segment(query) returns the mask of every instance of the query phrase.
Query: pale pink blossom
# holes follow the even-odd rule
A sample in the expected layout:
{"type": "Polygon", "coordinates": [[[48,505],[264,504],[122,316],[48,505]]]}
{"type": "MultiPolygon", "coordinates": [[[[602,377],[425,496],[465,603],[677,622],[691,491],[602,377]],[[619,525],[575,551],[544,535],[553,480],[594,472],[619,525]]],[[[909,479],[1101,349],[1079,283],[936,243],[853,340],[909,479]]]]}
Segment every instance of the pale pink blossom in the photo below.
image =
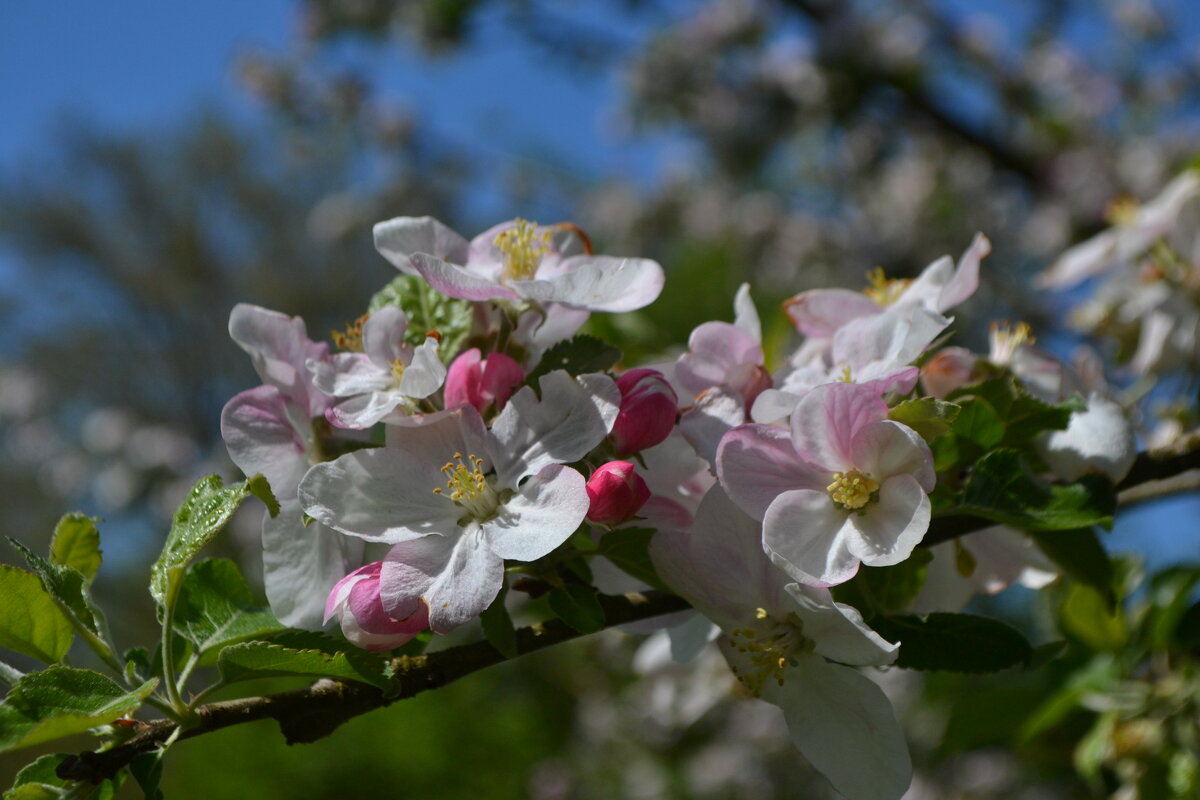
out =
{"type": "Polygon", "coordinates": [[[391,650],[408,642],[418,633],[429,627],[428,608],[421,602],[407,619],[395,620],[385,612],[380,596],[379,583],[383,562],[372,562],[352,572],[336,584],[327,598],[324,619],[326,623],[335,618],[347,640],[361,648],[376,651],[391,650]]]}

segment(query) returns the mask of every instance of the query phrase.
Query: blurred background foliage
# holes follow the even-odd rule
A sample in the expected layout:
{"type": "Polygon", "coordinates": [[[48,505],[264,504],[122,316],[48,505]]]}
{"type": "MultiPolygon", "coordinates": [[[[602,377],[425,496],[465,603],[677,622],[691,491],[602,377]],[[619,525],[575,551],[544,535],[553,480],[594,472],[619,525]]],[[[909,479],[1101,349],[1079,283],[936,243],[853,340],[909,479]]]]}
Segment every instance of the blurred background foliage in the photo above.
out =
{"type": "MultiPolygon", "coordinates": [[[[371,247],[370,226],[393,215],[434,215],[468,236],[507,216],[576,221],[604,253],[654,256],[669,270],[665,295],[645,312],[593,320],[594,331],[626,342],[627,364],[670,355],[703,320],[731,318],[733,291],[747,279],[766,318],[768,351],[781,352],[790,335],[777,303],[818,285],[859,286],[874,265],[904,277],[984,231],[995,245],[978,298],[960,314],[960,344],[979,344],[983,318],[1024,318],[1054,338],[1059,312],[1029,291],[1028,277],[1063,248],[1100,228],[1114,197],[1148,197],[1195,153],[1200,120],[1200,9],[1186,0],[960,2],[951,0],[587,0],[309,0],[296,3],[285,48],[244,52],[229,66],[255,110],[247,116],[200,104],[180,122],[142,131],[114,131],[77,120],[43,145],[43,156],[0,173],[0,244],[17,273],[0,294],[0,484],[0,531],[37,546],[68,507],[102,515],[110,565],[96,590],[138,612],[114,622],[122,642],[146,639],[150,607],[139,578],[157,551],[165,518],[192,479],[207,470],[233,475],[217,433],[220,408],[231,394],[255,383],[248,361],[224,333],[230,307],[245,300],[305,317],[314,339],[360,314],[370,295],[394,274],[371,247]],[[417,70],[462,59],[500,42],[551,78],[619,97],[606,122],[638,156],[615,173],[558,131],[568,120],[531,85],[507,85],[481,101],[446,90],[439,103],[490,103],[493,126],[447,130],[429,108],[395,101],[379,63],[391,52],[417,70]],[[510,116],[538,129],[541,138],[522,141],[503,133],[510,116]]],[[[711,663],[686,682],[668,670],[630,677],[636,639],[610,634],[500,668],[356,721],[321,743],[290,748],[262,724],[188,742],[171,752],[167,797],[821,797],[822,786],[788,746],[772,708],[732,701],[732,679],[711,663]]],[[[1195,746],[1195,676],[1161,668],[1167,645],[1145,638],[1168,607],[1181,614],[1197,584],[1192,570],[1135,592],[1110,641],[1073,641],[1050,669],[980,677],[884,675],[909,722],[918,768],[915,797],[1100,797],[1128,785],[1150,798],[1158,786],[1194,786],[1196,763],[1158,763],[1159,756],[1195,746]],[[1158,693],[1156,676],[1187,684],[1158,693]],[[1065,681],[1077,693],[1052,706],[1065,681]],[[1173,720],[1148,732],[1138,719],[1173,720]],[[1057,716],[1036,730],[1033,712],[1057,716]]],[[[1054,612],[1013,591],[986,607],[1018,621],[1042,641],[1056,638],[1054,612]]],[[[224,545],[254,573],[257,512],[224,545]]],[[[6,775],[27,759],[0,762],[6,775]]]]}

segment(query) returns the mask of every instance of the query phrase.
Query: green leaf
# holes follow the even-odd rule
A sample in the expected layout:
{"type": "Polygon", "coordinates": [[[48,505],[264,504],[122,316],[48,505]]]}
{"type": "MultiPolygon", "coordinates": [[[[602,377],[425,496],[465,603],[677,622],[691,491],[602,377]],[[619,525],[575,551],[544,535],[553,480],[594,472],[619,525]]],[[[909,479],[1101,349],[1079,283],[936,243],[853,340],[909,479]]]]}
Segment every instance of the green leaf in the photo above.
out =
{"type": "Polygon", "coordinates": [[[1034,476],[1026,468],[1015,450],[995,450],[977,462],[962,493],[960,511],[1029,531],[1069,530],[1100,525],[1110,528],[1116,505],[1116,493],[1111,483],[1100,476],[1089,475],[1072,484],[1065,485],[1047,484],[1034,476]]]}
{"type": "Polygon", "coordinates": [[[1038,547],[1070,577],[1101,592],[1111,606],[1117,600],[1114,591],[1114,565],[1092,527],[1072,530],[1065,530],[1029,533],[1038,547]]]}
{"type": "Polygon", "coordinates": [[[226,559],[209,559],[190,565],[183,579],[176,605],[174,621],[176,632],[193,643],[201,656],[201,666],[215,663],[216,652],[222,647],[280,630],[284,627],[266,607],[259,607],[235,563],[226,559]]]}
{"type": "Polygon", "coordinates": [[[56,769],[69,754],[61,753],[43,755],[20,770],[14,779],[13,788],[28,784],[42,784],[52,787],[63,787],[66,783],[56,775],[56,769]]]}
{"type": "Polygon", "coordinates": [[[610,368],[620,360],[621,354],[619,349],[595,337],[585,334],[581,334],[559,343],[547,350],[533,371],[528,375],[525,383],[537,390],[540,377],[556,370],[562,369],[575,376],[587,373],[600,372],[610,368]]]}
{"type": "MultiPolygon", "coordinates": [[[[387,692],[393,689],[390,666],[385,656],[363,650],[330,652],[320,649],[299,649],[264,641],[253,641],[228,646],[221,650],[217,659],[217,665],[225,684],[266,677],[324,677],[369,684],[387,692]]],[[[319,642],[319,637],[306,637],[302,635],[294,638],[303,642],[319,642]]]]}
{"type": "Polygon", "coordinates": [[[1009,374],[958,389],[950,394],[947,399],[956,401],[960,398],[972,397],[984,400],[1003,424],[1003,436],[991,445],[982,445],[986,449],[998,445],[1011,448],[1024,448],[1042,433],[1052,430],[1063,430],[1067,428],[1071,412],[1080,407],[1078,403],[1071,401],[1058,405],[1048,404],[1031,395],[1009,374]]]}
{"type": "Polygon", "coordinates": [[[448,363],[459,353],[466,342],[472,326],[472,304],[468,301],[447,297],[438,292],[424,280],[416,276],[402,275],[397,277],[371,298],[367,311],[373,313],[388,305],[401,308],[408,316],[409,324],[405,332],[405,343],[415,347],[423,343],[428,333],[436,331],[440,338],[438,353],[442,361],[448,363]]]}
{"type": "Polygon", "coordinates": [[[155,688],[157,680],[148,681],[133,691],[127,691],[108,678],[93,671],[59,666],[53,666],[43,671],[26,675],[9,693],[0,707],[0,751],[17,749],[84,732],[91,728],[106,724],[136,710],[155,688]]]}
{"type": "Polygon", "coordinates": [[[100,535],[96,524],[99,520],[76,512],[64,516],[56,526],[50,546],[50,563],[58,565],[72,567],[82,575],[86,583],[90,584],[101,566],[102,558],[100,547],[100,535]]]}
{"type": "Polygon", "coordinates": [[[0,645],[50,664],[57,663],[65,656],[73,640],[74,632],[72,624],[47,593],[38,577],[15,567],[0,564],[0,645]]]}
{"type": "Polygon", "coordinates": [[[1200,649],[1200,601],[1188,608],[1182,615],[1174,632],[1175,642],[1179,649],[1186,650],[1193,650],[1200,649]]]}
{"type": "Polygon", "coordinates": [[[1200,581],[1200,567],[1174,567],[1155,574],[1150,581],[1150,592],[1153,605],[1151,615],[1147,625],[1151,647],[1155,650],[1173,649],[1176,643],[1176,633],[1194,595],[1194,589],[1200,581]]]}
{"type": "Polygon", "coordinates": [[[897,666],[920,670],[944,670],[969,673],[991,672],[1029,662],[1033,655],[1033,648],[1021,633],[1011,626],[997,620],[972,615],[937,612],[923,617],[915,615],[889,615],[874,617],[870,625],[887,640],[901,643],[897,666]]]}
{"type": "Polygon", "coordinates": [[[139,755],[130,763],[129,770],[143,792],[145,800],[163,800],[163,792],[158,788],[162,777],[164,750],[160,748],[139,755]]]}
{"type": "Polygon", "coordinates": [[[600,539],[597,554],[606,558],[627,574],[657,589],[669,591],[656,572],[648,552],[649,542],[656,531],[648,528],[622,528],[604,533],[600,539]]]}
{"type": "Polygon", "coordinates": [[[1119,605],[1113,606],[1105,596],[1092,587],[1081,584],[1072,584],[1066,588],[1066,595],[1060,608],[1060,619],[1064,629],[1095,650],[1116,652],[1124,646],[1129,636],[1123,609],[1119,605]]]}
{"type": "Polygon", "coordinates": [[[1039,669],[1059,657],[1066,648],[1067,644],[1064,640],[1057,640],[1044,643],[1034,648],[1032,656],[1027,666],[1031,670],[1039,669]]]}
{"type": "Polygon", "coordinates": [[[1110,656],[1101,656],[1093,660],[1070,676],[1065,686],[1053,694],[1028,716],[1017,734],[1017,743],[1025,743],[1056,727],[1071,714],[1079,710],[1082,698],[1088,694],[1106,693],[1120,678],[1119,669],[1110,656]]]}
{"type": "Polygon", "coordinates": [[[908,559],[892,566],[861,569],[852,580],[833,589],[835,599],[853,606],[869,617],[878,612],[898,611],[908,607],[919,593],[924,583],[929,562],[933,559],[932,552],[927,549],[918,549],[913,552],[908,559]]]}
{"type": "Polygon", "coordinates": [[[927,442],[931,442],[950,430],[960,412],[961,408],[958,404],[932,398],[920,398],[903,401],[889,411],[889,418],[914,430],[927,442]]]}
{"type": "Polygon", "coordinates": [[[255,476],[245,482],[226,487],[218,476],[210,475],[198,481],[175,514],[170,532],[161,554],[151,569],[151,594],[160,606],[174,601],[173,594],[178,591],[179,581],[188,563],[228,522],[243,501],[252,493],[259,495],[266,487],[260,476],[255,476]]]}
{"type": "Polygon", "coordinates": [[[53,564],[36,554],[19,542],[10,538],[9,543],[22,554],[31,568],[41,580],[43,587],[66,612],[74,616],[80,624],[103,638],[107,636],[106,625],[103,615],[91,600],[86,580],[79,571],[70,566],[53,564]]]}
{"type": "Polygon", "coordinates": [[[548,595],[548,602],[551,610],[569,626],[580,633],[592,633],[603,629],[605,624],[605,615],[593,588],[579,584],[568,584],[563,587],[551,590],[548,595]]]}
{"type": "Polygon", "coordinates": [[[515,658],[518,654],[514,625],[505,606],[505,600],[508,587],[504,587],[494,601],[482,614],[480,619],[484,636],[491,645],[506,658],[515,658]]]}
{"type": "Polygon", "coordinates": [[[3,794],[3,800],[66,800],[69,796],[66,789],[53,785],[36,782],[32,782],[16,786],[3,794]]]}
{"type": "Polygon", "coordinates": [[[952,429],[956,436],[973,443],[983,450],[987,450],[999,444],[1003,440],[1005,432],[1004,422],[996,411],[988,402],[980,398],[971,397],[964,400],[960,405],[960,411],[953,422],[952,429]]]}

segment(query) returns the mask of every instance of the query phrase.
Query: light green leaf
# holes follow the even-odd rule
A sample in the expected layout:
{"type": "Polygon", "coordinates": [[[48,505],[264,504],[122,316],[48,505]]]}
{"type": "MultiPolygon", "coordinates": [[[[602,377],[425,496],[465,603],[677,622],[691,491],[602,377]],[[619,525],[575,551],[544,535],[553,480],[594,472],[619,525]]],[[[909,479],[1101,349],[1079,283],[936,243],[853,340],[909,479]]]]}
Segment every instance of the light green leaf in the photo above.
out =
{"type": "Polygon", "coordinates": [[[79,623],[94,633],[106,639],[106,625],[102,612],[92,603],[86,580],[82,573],[70,566],[53,564],[36,554],[19,542],[10,538],[9,543],[22,553],[29,565],[41,580],[43,588],[70,614],[76,618],[79,623]]]}
{"type": "MultiPolygon", "coordinates": [[[[262,476],[255,476],[245,482],[226,487],[218,476],[210,475],[198,481],[175,514],[170,532],[161,554],[151,569],[151,594],[161,606],[174,601],[173,594],[178,591],[179,581],[188,563],[228,522],[243,501],[252,493],[261,497],[270,496],[262,476]]],[[[267,508],[278,508],[272,496],[267,508]]]]}
{"type": "Polygon", "coordinates": [[[915,615],[886,615],[873,618],[869,624],[887,640],[901,644],[896,666],[920,670],[943,670],[968,673],[991,672],[1030,662],[1034,652],[1026,638],[1014,628],[997,620],[966,614],[939,613],[923,617],[915,615]]]}
{"type": "Polygon", "coordinates": [[[581,334],[569,339],[558,343],[548,349],[532,372],[527,376],[525,384],[539,390],[539,378],[555,370],[565,370],[573,376],[602,371],[610,368],[621,359],[621,350],[595,337],[585,334],[581,334]]]}
{"type": "Polygon", "coordinates": [[[1081,640],[1094,650],[1115,652],[1121,649],[1129,636],[1123,609],[1118,605],[1114,607],[1102,594],[1091,587],[1080,584],[1072,584],[1067,587],[1065,598],[1060,609],[1060,618],[1064,629],[1081,640]]]}
{"type": "Polygon", "coordinates": [[[90,584],[101,566],[102,558],[100,547],[100,535],[96,524],[99,520],[74,511],[66,515],[59,521],[54,532],[50,547],[50,563],[58,565],[72,567],[82,575],[86,583],[90,584]]]}
{"type": "MultiPolygon", "coordinates": [[[[64,753],[44,754],[20,770],[14,779],[13,788],[29,784],[42,784],[51,788],[64,786],[66,782],[57,777],[56,769],[68,755],[64,753]]],[[[6,793],[5,800],[10,796],[6,793]]]]}
{"type": "Polygon", "coordinates": [[[440,338],[438,350],[439,356],[447,364],[459,353],[466,342],[472,326],[472,304],[468,301],[447,297],[434,289],[424,280],[416,276],[400,275],[372,297],[368,309],[371,314],[388,305],[400,307],[408,316],[409,324],[405,332],[405,342],[414,348],[424,342],[428,333],[436,331],[440,338]]]}
{"type": "Polygon", "coordinates": [[[218,655],[217,664],[225,684],[266,677],[292,676],[297,677],[326,677],[368,684],[387,692],[393,689],[388,661],[384,656],[366,651],[325,652],[317,649],[295,649],[278,644],[261,641],[253,641],[224,647],[218,655]]]}
{"type": "Polygon", "coordinates": [[[603,629],[605,622],[605,614],[593,588],[579,584],[572,583],[552,590],[548,595],[548,602],[552,611],[569,626],[580,633],[592,633],[603,629]]]}
{"type": "Polygon", "coordinates": [[[28,674],[13,688],[0,706],[0,751],[17,749],[84,732],[91,728],[106,724],[137,709],[153,690],[158,681],[148,681],[133,691],[127,691],[108,678],[93,671],[52,665],[44,671],[28,674]]]}
{"type": "Polygon", "coordinates": [[[961,497],[961,511],[1029,531],[1045,531],[1079,529],[1099,525],[1110,528],[1116,505],[1116,494],[1110,481],[1091,474],[1070,485],[1048,485],[1031,474],[1022,464],[1020,455],[1015,450],[995,450],[976,463],[961,497]]]}
{"type": "Polygon", "coordinates": [[[268,608],[258,607],[250,590],[234,562],[224,559],[211,559],[192,564],[187,570],[182,582],[174,616],[175,630],[194,644],[201,657],[201,666],[215,663],[216,652],[222,647],[284,629],[268,608]]]}
{"type": "Polygon", "coordinates": [[[3,800],[64,800],[69,797],[67,790],[56,786],[42,783],[32,782],[16,786],[3,794],[3,800]]]}
{"type": "Polygon", "coordinates": [[[74,634],[72,624],[47,593],[38,577],[13,566],[0,564],[0,645],[51,664],[60,662],[70,647],[74,634]]]}
{"type": "Polygon", "coordinates": [[[921,398],[903,401],[889,411],[889,418],[916,431],[926,442],[930,442],[950,430],[960,412],[961,408],[958,404],[932,398],[921,398]]]}

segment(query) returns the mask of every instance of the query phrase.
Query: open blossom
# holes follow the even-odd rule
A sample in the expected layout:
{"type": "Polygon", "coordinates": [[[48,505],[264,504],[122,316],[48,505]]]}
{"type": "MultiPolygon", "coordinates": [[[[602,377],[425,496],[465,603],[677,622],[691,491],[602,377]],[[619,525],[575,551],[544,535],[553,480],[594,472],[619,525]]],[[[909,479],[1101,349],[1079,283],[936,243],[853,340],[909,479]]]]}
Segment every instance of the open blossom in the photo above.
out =
{"type": "Polygon", "coordinates": [[[446,377],[444,396],[446,408],[450,409],[466,403],[472,406],[483,415],[490,409],[501,411],[509,397],[524,380],[525,374],[519,364],[510,357],[502,353],[492,353],[484,360],[478,348],[471,348],[458,356],[450,366],[446,377]]]}
{"type": "Polygon", "coordinates": [[[431,336],[415,349],[404,342],[404,336],[408,326],[408,316],[399,308],[389,306],[372,313],[362,327],[361,340],[362,352],[339,353],[327,360],[311,360],[307,363],[316,387],[330,396],[346,399],[329,409],[326,416],[339,427],[368,428],[398,410],[411,411],[415,401],[429,396],[439,389],[446,376],[446,369],[437,355],[438,340],[431,336]]]}
{"type": "Polygon", "coordinates": [[[375,225],[376,248],[401,271],[423,277],[431,286],[447,296],[476,301],[493,300],[529,300],[540,304],[555,303],[575,309],[615,312],[636,310],[652,302],[662,290],[664,276],[661,268],[654,260],[593,255],[588,239],[572,225],[541,226],[519,219],[497,225],[468,242],[434,219],[401,217],[375,225]]]}
{"type": "Polygon", "coordinates": [[[562,463],[578,460],[605,438],[615,418],[620,396],[612,380],[602,375],[586,375],[576,379],[559,370],[541,378],[541,400],[528,386],[514,394],[488,430],[475,408],[466,404],[424,425],[402,429],[386,447],[354,452],[312,468],[301,483],[300,495],[310,516],[354,538],[391,544],[380,574],[380,592],[385,612],[394,619],[408,619],[423,602],[428,608],[430,628],[441,634],[478,616],[492,602],[504,582],[504,559],[531,561],[544,556],[566,540],[584,519],[590,505],[584,476],[562,463]]]}
{"type": "Polygon", "coordinates": [[[408,642],[417,634],[428,627],[428,608],[422,603],[407,619],[397,620],[387,615],[383,608],[379,590],[379,579],[383,562],[372,562],[352,572],[335,585],[326,602],[324,619],[326,623],[336,618],[343,633],[348,641],[363,649],[379,651],[391,650],[408,642]]]}
{"type": "Polygon", "coordinates": [[[763,522],[763,544],[784,570],[795,579],[811,585],[830,586],[851,579],[862,561],[870,566],[892,565],[906,559],[926,532],[932,514],[928,493],[936,484],[932,456],[925,442],[912,429],[888,419],[888,407],[871,387],[836,382],[812,389],[799,403],[791,417],[791,431],[765,424],[745,424],[725,434],[717,454],[717,471],[722,485],[740,507],[763,522]]]}
{"type": "Polygon", "coordinates": [[[651,542],[651,556],[662,579],[723,631],[717,642],[739,681],[753,695],[781,708],[794,746],[844,795],[852,800],[895,800],[904,793],[911,779],[911,763],[902,732],[884,692],[852,666],[892,664],[899,649],[866,626],[856,609],[834,602],[827,590],[790,582],[762,551],[758,524],[735,506],[718,485],[705,496],[691,532],[660,531],[651,542]]]}

